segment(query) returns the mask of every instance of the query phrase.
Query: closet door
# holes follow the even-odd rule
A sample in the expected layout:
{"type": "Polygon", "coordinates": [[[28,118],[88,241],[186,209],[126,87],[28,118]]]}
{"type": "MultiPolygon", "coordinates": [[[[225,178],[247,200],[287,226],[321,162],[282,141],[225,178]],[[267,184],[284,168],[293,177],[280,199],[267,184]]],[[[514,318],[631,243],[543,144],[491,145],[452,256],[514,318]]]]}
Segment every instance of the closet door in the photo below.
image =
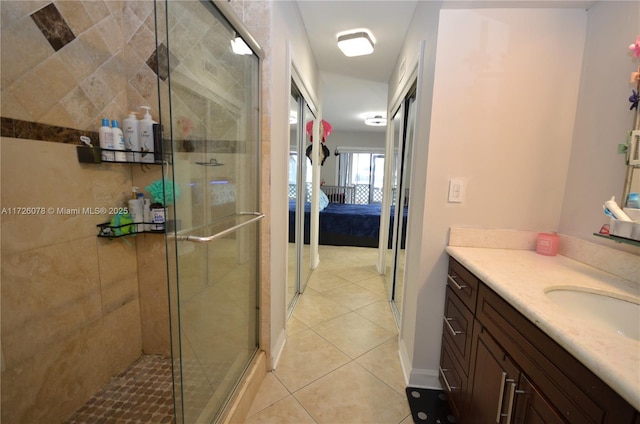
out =
{"type": "Polygon", "coordinates": [[[291,313],[297,297],[305,288],[312,271],[311,254],[311,228],[312,170],[311,162],[307,155],[307,148],[311,145],[307,127],[315,122],[315,114],[310,105],[292,80],[292,88],[290,100],[290,143],[289,166],[289,197],[288,201],[289,215],[289,278],[287,289],[288,308],[291,313]]]}
{"type": "Polygon", "coordinates": [[[412,170],[412,156],[415,121],[415,88],[413,88],[405,98],[395,114],[391,123],[394,147],[394,154],[392,168],[392,201],[390,213],[390,232],[388,249],[385,259],[385,281],[396,320],[399,324],[401,314],[406,256],[406,242],[410,200],[410,186],[412,170]]]}

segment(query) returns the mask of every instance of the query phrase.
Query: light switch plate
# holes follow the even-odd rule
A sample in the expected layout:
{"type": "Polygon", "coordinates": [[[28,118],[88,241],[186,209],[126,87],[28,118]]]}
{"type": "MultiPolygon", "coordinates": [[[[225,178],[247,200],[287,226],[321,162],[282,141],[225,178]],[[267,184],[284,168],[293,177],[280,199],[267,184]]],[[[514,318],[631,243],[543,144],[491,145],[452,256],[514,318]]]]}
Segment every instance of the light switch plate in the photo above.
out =
{"type": "Polygon", "coordinates": [[[464,183],[462,179],[450,179],[449,183],[448,202],[451,203],[462,203],[464,199],[464,183]]]}

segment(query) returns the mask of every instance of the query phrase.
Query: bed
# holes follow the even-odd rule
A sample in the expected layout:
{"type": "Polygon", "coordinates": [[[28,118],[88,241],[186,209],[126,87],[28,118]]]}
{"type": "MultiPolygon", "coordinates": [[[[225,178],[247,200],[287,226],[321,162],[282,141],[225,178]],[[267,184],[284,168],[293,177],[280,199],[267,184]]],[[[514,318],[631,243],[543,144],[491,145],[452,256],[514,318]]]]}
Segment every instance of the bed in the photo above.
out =
{"type": "MultiPolygon", "coordinates": [[[[319,213],[319,244],[324,245],[371,247],[378,247],[381,209],[381,204],[359,204],[329,203],[319,213]]],[[[289,242],[295,242],[295,216],[296,202],[292,198],[289,203],[289,242]]],[[[304,243],[309,245],[310,223],[310,203],[306,203],[305,208],[304,230],[305,238],[304,243]]],[[[406,228],[406,218],[403,222],[401,246],[405,248],[406,228]]],[[[391,207],[390,230],[393,226],[394,207],[391,207]]],[[[387,248],[390,248],[392,243],[390,235],[387,248]]],[[[405,207],[403,216],[407,217],[407,208],[405,207]]]]}

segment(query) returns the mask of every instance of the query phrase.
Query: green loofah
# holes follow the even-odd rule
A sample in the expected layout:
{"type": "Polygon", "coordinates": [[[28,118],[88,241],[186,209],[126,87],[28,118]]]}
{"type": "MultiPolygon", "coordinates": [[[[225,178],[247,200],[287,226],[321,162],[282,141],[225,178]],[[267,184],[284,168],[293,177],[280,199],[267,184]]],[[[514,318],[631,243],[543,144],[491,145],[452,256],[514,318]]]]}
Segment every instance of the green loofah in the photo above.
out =
{"type": "Polygon", "coordinates": [[[174,185],[172,181],[167,179],[163,180],[155,180],[150,185],[145,188],[150,194],[153,203],[159,203],[165,206],[169,206],[175,202],[175,199],[179,198],[181,193],[178,185],[174,185]]]}

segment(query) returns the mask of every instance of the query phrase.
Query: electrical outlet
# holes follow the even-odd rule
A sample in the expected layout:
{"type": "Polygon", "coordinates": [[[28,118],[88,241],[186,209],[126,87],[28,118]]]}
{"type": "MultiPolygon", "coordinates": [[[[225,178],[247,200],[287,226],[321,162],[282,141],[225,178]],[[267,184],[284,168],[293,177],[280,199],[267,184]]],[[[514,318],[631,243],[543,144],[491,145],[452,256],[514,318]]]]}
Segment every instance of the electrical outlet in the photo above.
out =
{"type": "Polygon", "coordinates": [[[464,199],[464,182],[460,179],[451,179],[449,182],[448,203],[462,203],[464,199]]]}

